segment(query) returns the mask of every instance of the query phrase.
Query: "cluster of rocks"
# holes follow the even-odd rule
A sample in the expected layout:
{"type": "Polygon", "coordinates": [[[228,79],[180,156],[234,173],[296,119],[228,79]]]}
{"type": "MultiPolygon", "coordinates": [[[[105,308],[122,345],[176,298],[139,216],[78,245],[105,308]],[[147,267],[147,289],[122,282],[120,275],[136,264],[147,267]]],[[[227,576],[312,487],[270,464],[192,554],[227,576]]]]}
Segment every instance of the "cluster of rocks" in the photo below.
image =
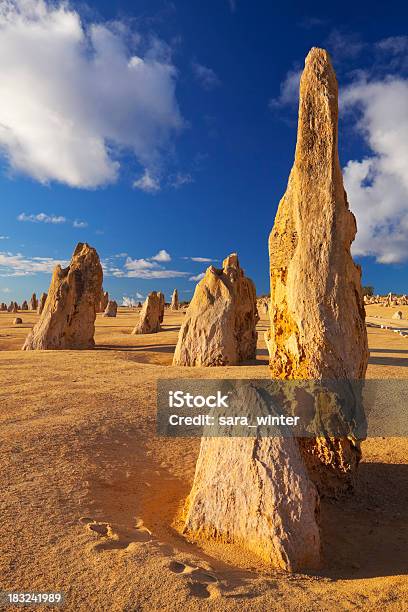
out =
{"type": "Polygon", "coordinates": [[[408,298],[405,294],[401,296],[394,295],[391,292],[384,296],[379,295],[373,296],[364,295],[364,304],[369,305],[373,304],[377,304],[386,307],[393,307],[403,305],[408,305],[408,298]]]}

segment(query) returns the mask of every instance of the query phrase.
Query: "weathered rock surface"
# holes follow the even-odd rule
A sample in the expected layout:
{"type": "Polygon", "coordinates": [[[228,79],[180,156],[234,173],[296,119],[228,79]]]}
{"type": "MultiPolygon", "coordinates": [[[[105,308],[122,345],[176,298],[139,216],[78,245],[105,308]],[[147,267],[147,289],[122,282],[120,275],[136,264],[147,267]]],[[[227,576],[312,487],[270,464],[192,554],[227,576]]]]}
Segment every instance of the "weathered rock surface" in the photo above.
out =
{"type": "Polygon", "coordinates": [[[395,312],[392,317],[394,319],[401,320],[403,319],[403,315],[402,311],[399,310],[395,312]]]}
{"type": "Polygon", "coordinates": [[[38,306],[38,301],[35,293],[33,293],[30,302],[30,309],[33,310],[37,310],[38,306]]]}
{"type": "MultiPolygon", "coordinates": [[[[327,380],[364,378],[368,360],[368,353],[360,269],[352,260],[350,246],[356,234],[356,224],[354,216],[349,209],[338,156],[338,90],[336,78],[327,51],[313,48],[307,56],[300,87],[299,117],[295,161],[290,175],[286,192],[280,203],[269,241],[271,295],[270,302],[270,333],[268,339],[271,374],[273,378],[327,380]]],[[[300,445],[305,460],[321,492],[333,492],[347,487],[351,484],[360,456],[359,443],[353,439],[339,439],[301,440],[300,445]]]]}
{"type": "Polygon", "coordinates": [[[87,244],[79,243],[74,252],[69,266],[63,270],[59,264],[54,270],[46,302],[41,317],[28,336],[22,350],[69,349],[86,349],[94,347],[94,335],[96,312],[99,303],[103,276],[101,264],[96,250],[87,244]]]}
{"type": "MultiPolygon", "coordinates": [[[[320,563],[320,539],[317,521],[318,517],[319,501],[316,489],[308,475],[295,438],[274,436],[270,437],[203,437],[192,488],[186,503],[184,515],[184,533],[194,540],[209,538],[224,542],[233,542],[254,553],[274,567],[290,571],[317,568],[320,563]]],[[[259,409],[265,413],[261,396],[253,386],[247,383],[236,389],[229,405],[239,405],[238,414],[250,413],[259,409]]]]}
{"type": "Polygon", "coordinates": [[[216,366],[231,365],[255,358],[257,337],[256,324],[259,318],[257,310],[255,286],[240,267],[237,255],[233,254],[224,260],[222,270],[211,266],[207,270],[205,276],[197,285],[180,330],[173,360],[173,365],[198,366],[216,366]]]}
{"type": "Polygon", "coordinates": [[[16,325],[22,324],[23,322],[22,318],[18,317],[17,317],[13,320],[13,324],[16,325]]]}
{"type": "Polygon", "coordinates": [[[118,306],[116,301],[112,300],[110,300],[107,305],[103,314],[103,317],[116,317],[117,315],[117,310],[118,306]]]}
{"type": "Polygon", "coordinates": [[[178,310],[179,308],[179,302],[178,293],[177,289],[174,289],[171,300],[170,309],[173,310],[178,310]]]}
{"type": "Polygon", "coordinates": [[[38,303],[37,313],[40,315],[42,314],[48,294],[44,292],[43,292],[40,297],[40,299],[38,303]]]}
{"type": "Polygon", "coordinates": [[[102,288],[100,302],[98,306],[99,308],[98,312],[104,313],[108,305],[109,301],[109,294],[108,292],[104,292],[102,288]]]}
{"type": "Polygon", "coordinates": [[[140,314],[140,318],[138,323],[133,330],[131,334],[148,334],[160,332],[160,318],[161,306],[160,297],[157,292],[150,292],[144,303],[140,314]]]}
{"type": "Polygon", "coordinates": [[[160,311],[159,322],[162,323],[164,318],[165,304],[165,297],[163,293],[162,292],[158,292],[158,293],[160,300],[160,311]]]}

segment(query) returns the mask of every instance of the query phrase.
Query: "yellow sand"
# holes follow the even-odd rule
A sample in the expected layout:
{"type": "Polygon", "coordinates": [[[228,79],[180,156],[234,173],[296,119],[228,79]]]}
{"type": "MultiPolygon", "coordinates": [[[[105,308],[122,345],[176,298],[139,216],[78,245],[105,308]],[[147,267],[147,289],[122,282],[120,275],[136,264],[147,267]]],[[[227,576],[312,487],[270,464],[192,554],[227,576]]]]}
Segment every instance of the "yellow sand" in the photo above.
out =
{"type": "MultiPolygon", "coordinates": [[[[274,572],[233,546],[206,544],[201,548],[184,540],[173,528],[173,521],[191,486],[199,444],[198,439],[164,439],[155,436],[155,384],[159,377],[269,377],[263,333],[267,325],[266,317],[259,323],[259,347],[257,361],[243,366],[211,369],[173,368],[170,363],[183,314],[166,311],[163,331],[156,335],[130,336],[139,312],[121,309],[116,319],[97,318],[96,351],[26,352],[19,351],[29,327],[38,319],[36,314],[22,312],[23,326],[11,325],[15,315],[0,312],[0,428],[1,434],[0,479],[0,588],[33,590],[63,590],[68,611],[240,610],[332,611],[343,610],[408,610],[408,439],[371,439],[363,444],[364,461],[360,468],[358,486],[354,497],[322,504],[322,527],[325,570],[317,575],[287,575],[274,572]]],[[[370,359],[369,378],[403,378],[408,376],[408,340],[390,331],[369,328],[370,359]]],[[[368,306],[369,321],[381,322],[370,315],[389,318],[396,309],[368,306]]]]}

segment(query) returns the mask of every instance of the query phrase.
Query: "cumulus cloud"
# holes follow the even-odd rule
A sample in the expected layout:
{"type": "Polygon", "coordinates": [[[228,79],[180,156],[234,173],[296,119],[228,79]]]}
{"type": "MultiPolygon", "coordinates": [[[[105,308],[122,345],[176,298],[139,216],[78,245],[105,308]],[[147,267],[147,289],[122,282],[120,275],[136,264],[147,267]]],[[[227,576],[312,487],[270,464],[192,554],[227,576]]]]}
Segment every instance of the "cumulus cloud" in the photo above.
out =
{"type": "Polygon", "coordinates": [[[190,276],[189,279],[189,281],[193,281],[197,282],[203,279],[205,275],[205,272],[198,274],[194,276],[190,276]]]}
{"type": "Polygon", "coordinates": [[[123,296],[122,301],[122,305],[128,307],[133,307],[137,306],[138,302],[144,297],[143,295],[137,292],[136,291],[135,297],[137,298],[127,296],[123,296]]]}
{"type": "Polygon", "coordinates": [[[220,85],[221,81],[216,74],[213,69],[203,65],[196,62],[191,63],[193,73],[196,79],[201,85],[205,90],[210,90],[220,85]]]}
{"type": "Polygon", "coordinates": [[[0,252],[0,277],[25,276],[33,275],[39,273],[51,273],[56,265],[59,264],[63,267],[67,266],[70,262],[63,260],[59,260],[47,257],[26,257],[19,253],[15,254],[8,252],[0,252]]]}
{"type": "Polygon", "coordinates": [[[159,262],[167,262],[171,261],[171,257],[169,253],[164,249],[161,249],[158,253],[151,258],[151,260],[159,262]]]}
{"type": "Polygon", "coordinates": [[[104,273],[108,276],[149,279],[162,278],[171,278],[187,276],[190,273],[165,268],[162,264],[171,261],[171,256],[165,249],[161,249],[157,254],[152,257],[144,258],[133,258],[124,254],[122,254],[107,258],[103,261],[104,273]],[[116,264],[112,264],[114,259],[117,263],[117,257],[121,257],[125,255],[125,261],[121,267],[116,264]]]}
{"type": "Polygon", "coordinates": [[[124,152],[131,153],[146,171],[135,185],[155,191],[157,184],[151,176],[151,168],[157,167],[172,134],[181,128],[183,123],[175,95],[176,70],[162,44],[156,39],[144,53],[140,52],[141,36],[129,31],[125,23],[83,23],[77,11],[65,3],[48,3],[44,0],[7,0],[0,3],[0,147],[12,170],[24,173],[41,182],[58,181],[74,187],[94,188],[116,180],[120,169],[119,156],[124,152]],[[139,47],[135,53],[134,42],[139,40],[139,47]]]}
{"type": "Polygon", "coordinates": [[[361,112],[357,127],[373,153],[359,160],[349,160],[344,169],[344,180],[351,207],[357,218],[358,232],[353,247],[353,254],[363,256],[374,256],[379,263],[396,263],[408,260],[408,113],[408,80],[392,77],[379,80],[354,82],[342,92],[342,102],[345,109],[357,109],[361,112]]]}

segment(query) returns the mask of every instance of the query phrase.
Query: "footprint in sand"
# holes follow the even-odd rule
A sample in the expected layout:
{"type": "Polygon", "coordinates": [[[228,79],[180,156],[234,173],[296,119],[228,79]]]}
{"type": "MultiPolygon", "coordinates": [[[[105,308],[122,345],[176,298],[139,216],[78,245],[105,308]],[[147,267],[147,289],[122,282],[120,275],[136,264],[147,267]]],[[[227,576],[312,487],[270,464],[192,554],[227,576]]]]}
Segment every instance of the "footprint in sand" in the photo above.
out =
{"type": "Polygon", "coordinates": [[[95,550],[127,549],[130,551],[135,544],[147,542],[152,540],[152,533],[144,525],[141,519],[137,520],[135,528],[131,528],[119,525],[115,525],[105,522],[100,522],[88,517],[81,517],[80,522],[86,525],[87,529],[91,532],[96,534],[104,540],[94,546],[95,550]]]}
{"type": "Polygon", "coordinates": [[[185,563],[176,561],[172,561],[169,566],[170,570],[175,573],[189,578],[189,582],[188,585],[192,595],[202,598],[211,599],[221,596],[221,592],[218,578],[203,568],[185,563]]]}

